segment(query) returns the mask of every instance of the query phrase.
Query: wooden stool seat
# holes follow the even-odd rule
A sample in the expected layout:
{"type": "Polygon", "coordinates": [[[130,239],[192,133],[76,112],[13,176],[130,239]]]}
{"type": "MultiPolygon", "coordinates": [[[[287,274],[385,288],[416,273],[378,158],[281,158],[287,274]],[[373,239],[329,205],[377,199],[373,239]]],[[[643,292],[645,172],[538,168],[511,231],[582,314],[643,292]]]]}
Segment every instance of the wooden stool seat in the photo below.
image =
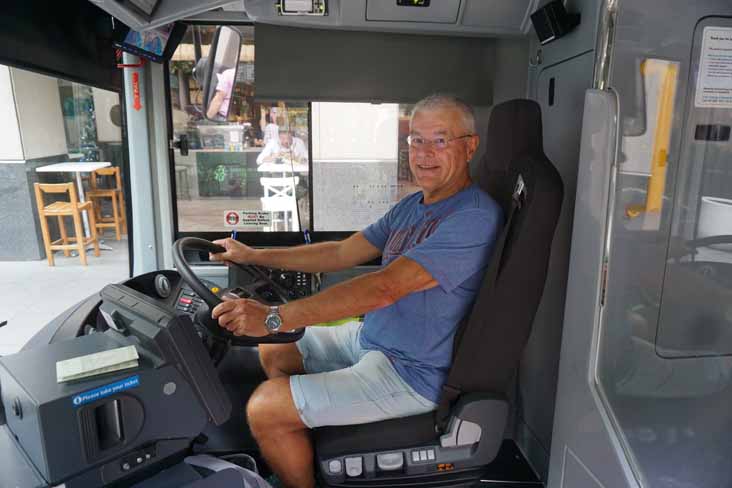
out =
{"type": "MultiPolygon", "coordinates": [[[[55,202],[44,207],[43,210],[44,214],[49,215],[61,215],[72,216],[73,214],[74,205],[70,202],[58,201],[60,202],[55,202]]],[[[93,205],[91,201],[88,201],[83,203],[77,203],[76,205],[79,210],[91,210],[93,205]]]]}
{"type": "Polygon", "coordinates": [[[110,228],[115,228],[116,240],[120,240],[122,233],[127,233],[126,215],[122,187],[120,169],[117,167],[110,168],[102,168],[91,173],[90,180],[90,188],[87,194],[88,199],[96,202],[94,210],[96,219],[96,227],[99,229],[110,228]],[[102,215],[102,205],[100,199],[107,198],[111,199],[112,207],[112,216],[106,216],[102,215]],[[113,183],[108,187],[99,187],[98,185],[111,177],[113,183]]]}
{"type": "Polygon", "coordinates": [[[50,267],[54,265],[53,251],[62,250],[65,256],[69,256],[71,250],[77,249],[82,264],[86,267],[87,261],[85,247],[93,243],[95,256],[100,256],[100,252],[96,232],[94,205],[92,201],[80,203],[77,198],[76,189],[73,183],[55,184],[46,184],[34,183],[35,193],[45,249],[50,267]],[[48,227],[47,217],[57,217],[61,238],[52,241],[48,227]],[[69,201],[58,201],[45,205],[43,193],[69,194],[69,201]],[[90,236],[86,237],[83,232],[81,212],[87,211],[90,222],[90,236]],[[68,236],[63,219],[66,215],[73,218],[75,236],[68,236]]]}

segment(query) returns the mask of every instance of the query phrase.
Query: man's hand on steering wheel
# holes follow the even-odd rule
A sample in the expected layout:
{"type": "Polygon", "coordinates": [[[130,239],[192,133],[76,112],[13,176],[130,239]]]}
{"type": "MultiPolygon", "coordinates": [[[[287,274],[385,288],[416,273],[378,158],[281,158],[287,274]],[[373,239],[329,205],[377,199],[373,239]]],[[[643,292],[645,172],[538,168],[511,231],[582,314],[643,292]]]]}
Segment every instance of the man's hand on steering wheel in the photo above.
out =
{"type": "Polygon", "coordinates": [[[229,238],[213,241],[213,243],[223,247],[227,250],[222,253],[209,253],[209,260],[214,261],[230,263],[247,264],[251,263],[256,250],[236,240],[229,238]]]}
{"type": "MultiPolygon", "coordinates": [[[[224,296],[222,303],[218,304],[212,311],[211,315],[213,319],[217,319],[220,326],[226,329],[234,335],[239,336],[262,337],[270,334],[265,326],[265,319],[269,311],[269,307],[255,300],[249,299],[232,299],[224,296]]],[[[217,244],[222,245],[219,240],[217,244]]]]}
{"type": "MultiPolygon", "coordinates": [[[[281,304],[288,301],[287,292],[265,272],[250,264],[243,264],[251,261],[251,257],[256,251],[231,239],[220,240],[215,243],[195,237],[184,237],[175,242],[173,248],[173,261],[181,277],[205,303],[207,307],[202,308],[196,313],[195,322],[206,328],[214,339],[228,342],[236,346],[249,346],[265,343],[285,343],[297,341],[303,336],[304,329],[268,334],[264,322],[268,311],[267,306],[255,301],[235,299],[236,304],[228,305],[224,303],[217,313],[221,314],[230,313],[235,316],[243,312],[244,317],[243,321],[236,321],[228,325],[237,331],[236,335],[220,324],[210,310],[217,309],[223,299],[213,293],[196,275],[187,261],[185,255],[185,250],[205,251],[219,255],[217,261],[224,261],[234,264],[250,274],[254,281],[236,287],[229,293],[238,297],[252,298],[268,304],[274,299],[281,304]],[[241,302],[246,304],[237,312],[233,311],[241,302]]],[[[225,298],[229,290],[225,290],[221,293],[225,298]]]]}

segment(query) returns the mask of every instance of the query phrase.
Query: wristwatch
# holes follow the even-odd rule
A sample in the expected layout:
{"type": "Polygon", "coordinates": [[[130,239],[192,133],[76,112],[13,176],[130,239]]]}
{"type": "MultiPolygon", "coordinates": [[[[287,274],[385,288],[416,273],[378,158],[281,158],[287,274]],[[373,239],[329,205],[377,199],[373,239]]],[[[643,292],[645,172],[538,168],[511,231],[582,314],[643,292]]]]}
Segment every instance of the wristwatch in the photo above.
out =
{"type": "Polygon", "coordinates": [[[268,314],[265,319],[265,326],[270,334],[274,334],[278,332],[282,325],[282,319],[279,310],[279,306],[270,306],[268,314]]]}

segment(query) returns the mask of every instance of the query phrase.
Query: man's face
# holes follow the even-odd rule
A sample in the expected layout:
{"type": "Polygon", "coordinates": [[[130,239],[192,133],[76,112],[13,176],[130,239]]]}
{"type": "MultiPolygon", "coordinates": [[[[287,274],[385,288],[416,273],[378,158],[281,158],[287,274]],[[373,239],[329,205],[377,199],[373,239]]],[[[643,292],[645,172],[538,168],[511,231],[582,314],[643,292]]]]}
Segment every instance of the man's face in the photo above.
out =
{"type": "Polygon", "coordinates": [[[409,155],[410,168],[418,184],[422,189],[426,203],[431,203],[451,195],[463,188],[469,180],[469,170],[468,163],[478,146],[478,136],[451,140],[445,149],[438,148],[430,142],[440,138],[448,140],[471,133],[464,127],[460,112],[454,108],[447,107],[418,112],[413,116],[410,127],[411,137],[420,137],[429,142],[420,147],[410,146],[409,155]]]}
{"type": "Polygon", "coordinates": [[[292,136],[289,134],[285,133],[283,134],[279,134],[279,136],[280,146],[284,148],[289,148],[292,142],[292,136]]]}

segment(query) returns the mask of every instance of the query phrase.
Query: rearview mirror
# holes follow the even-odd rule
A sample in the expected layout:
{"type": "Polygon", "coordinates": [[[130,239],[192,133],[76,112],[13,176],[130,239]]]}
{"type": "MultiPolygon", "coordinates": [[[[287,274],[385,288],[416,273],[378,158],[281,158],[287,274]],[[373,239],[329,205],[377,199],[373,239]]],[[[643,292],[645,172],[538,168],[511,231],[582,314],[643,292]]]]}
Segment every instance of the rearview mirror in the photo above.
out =
{"type": "Polygon", "coordinates": [[[226,121],[228,117],[231,98],[235,83],[241,48],[241,33],[236,29],[226,26],[221,26],[216,30],[208,57],[201,64],[204,70],[202,91],[203,95],[203,110],[206,118],[213,121],[226,121]]]}

